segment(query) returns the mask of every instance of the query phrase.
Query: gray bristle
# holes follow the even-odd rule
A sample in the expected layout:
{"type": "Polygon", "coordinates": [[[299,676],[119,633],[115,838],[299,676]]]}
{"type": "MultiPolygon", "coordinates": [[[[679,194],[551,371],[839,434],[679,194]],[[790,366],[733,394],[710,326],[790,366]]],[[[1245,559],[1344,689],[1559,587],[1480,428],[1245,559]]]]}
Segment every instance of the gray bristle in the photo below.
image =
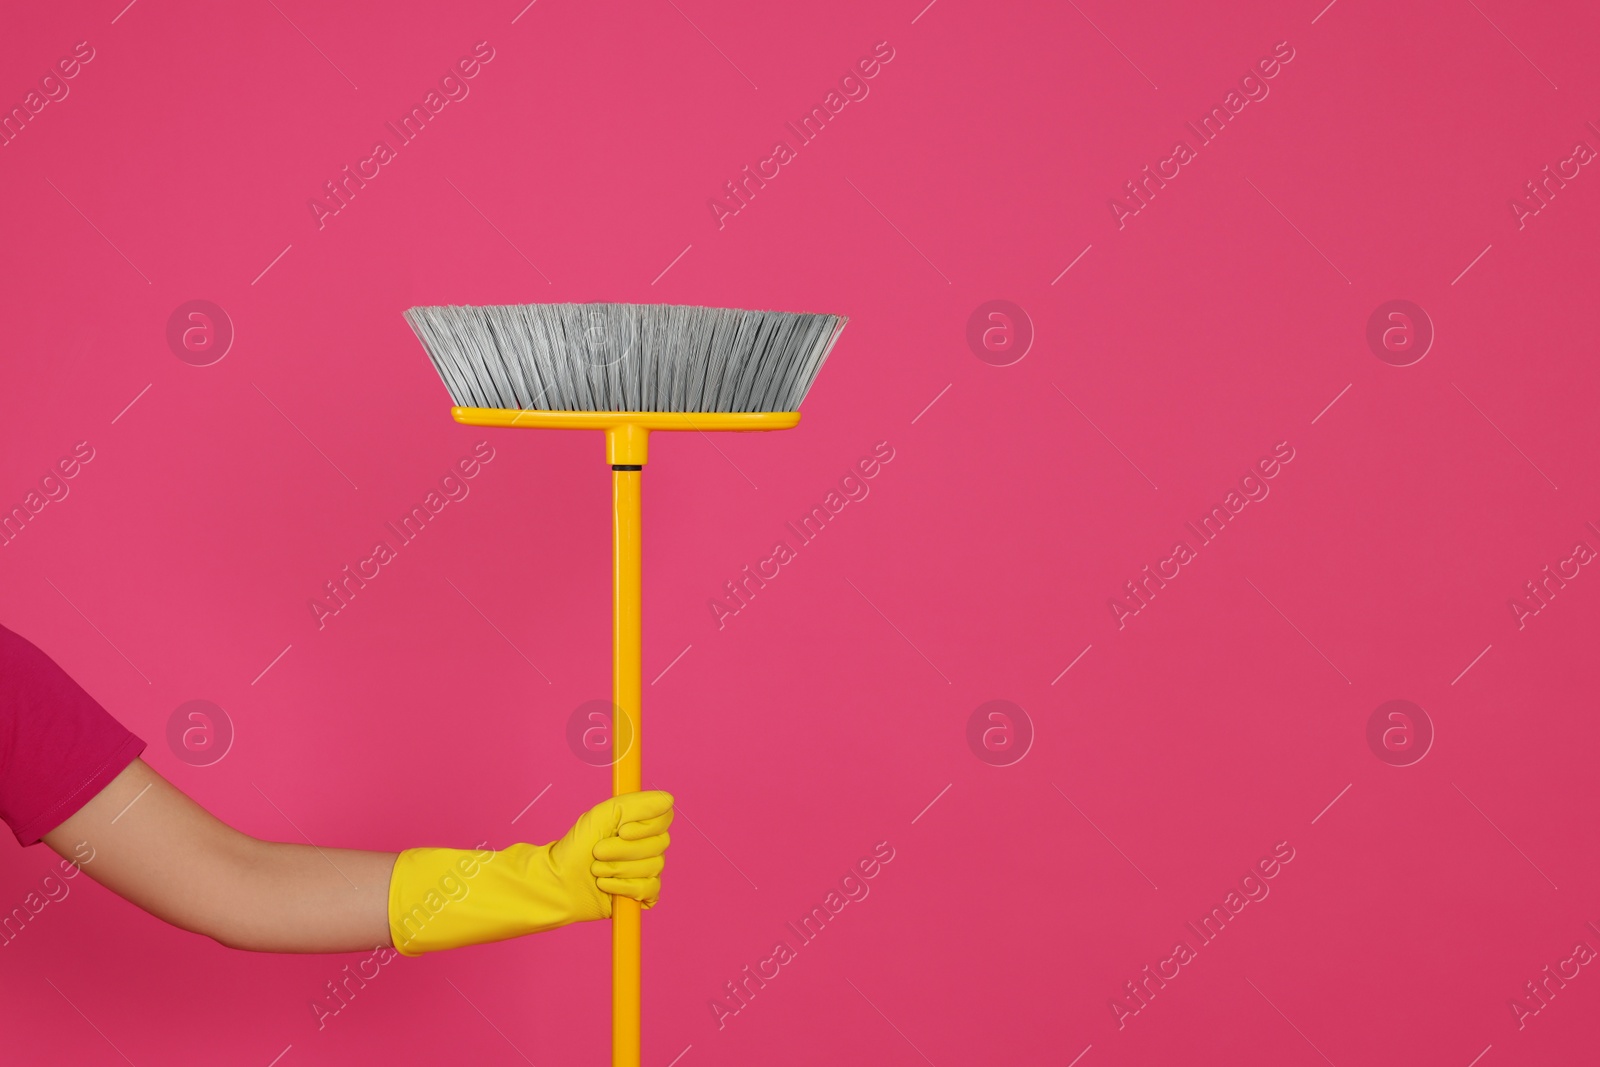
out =
{"type": "Polygon", "coordinates": [[[843,316],[666,305],[591,303],[413,307],[404,315],[431,358],[456,406],[557,411],[751,412],[798,410],[847,320],[843,316]]]}

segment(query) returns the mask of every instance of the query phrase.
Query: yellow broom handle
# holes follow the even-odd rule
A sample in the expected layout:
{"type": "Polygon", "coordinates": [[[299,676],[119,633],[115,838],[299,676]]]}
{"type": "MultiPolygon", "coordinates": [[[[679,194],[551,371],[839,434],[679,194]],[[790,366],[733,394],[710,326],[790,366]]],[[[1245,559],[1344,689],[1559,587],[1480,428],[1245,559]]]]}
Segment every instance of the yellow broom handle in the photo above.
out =
{"type": "MultiPolygon", "coordinates": [[[[613,762],[613,795],[640,790],[642,779],[640,742],[641,674],[641,470],[614,470],[614,698],[618,719],[612,730],[613,747],[623,746],[622,755],[613,762]]],[[[612,960],[613,972],[613,1067],[640,1067],[641,911],[638,901],[618,896],[613,898],[612,960]]]]}

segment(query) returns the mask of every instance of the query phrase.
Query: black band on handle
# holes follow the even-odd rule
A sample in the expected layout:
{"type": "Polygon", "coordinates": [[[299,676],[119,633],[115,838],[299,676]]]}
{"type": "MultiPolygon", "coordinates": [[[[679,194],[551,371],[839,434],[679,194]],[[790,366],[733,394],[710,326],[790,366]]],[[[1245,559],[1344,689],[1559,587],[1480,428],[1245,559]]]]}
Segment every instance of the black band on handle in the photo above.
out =
{"type": "Polygon", "coordinates": [[[631,464],[612,464],[612,471],[641,471],[643,465],[631,464]]]}

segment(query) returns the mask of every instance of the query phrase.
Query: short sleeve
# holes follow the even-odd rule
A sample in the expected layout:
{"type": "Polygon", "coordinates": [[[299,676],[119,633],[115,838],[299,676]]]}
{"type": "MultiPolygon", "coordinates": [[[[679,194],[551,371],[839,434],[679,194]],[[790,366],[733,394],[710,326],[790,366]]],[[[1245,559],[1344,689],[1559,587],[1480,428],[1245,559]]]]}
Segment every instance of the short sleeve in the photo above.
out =
{"type": "Polygon", "coordinates": [[[34,844],[84,806],[143,751],[146,743],[130,732],[42,651],[10,630],[0,627],[0,816],[23,846],[34,844]]]}

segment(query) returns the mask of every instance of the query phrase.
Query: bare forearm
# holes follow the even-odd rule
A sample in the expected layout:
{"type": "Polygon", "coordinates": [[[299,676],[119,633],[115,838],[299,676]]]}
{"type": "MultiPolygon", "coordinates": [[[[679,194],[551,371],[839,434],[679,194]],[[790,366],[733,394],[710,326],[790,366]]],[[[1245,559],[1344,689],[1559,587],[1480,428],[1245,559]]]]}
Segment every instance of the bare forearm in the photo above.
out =
{"type": "Polygon", "coordinates": [[[397,854],[312,846],[247,839],[248,844],[231,877],[214,885],[214,902],[205,930],[170,920],[238,949],[278,952],[334,952],[368,950],[391,943],[387,917],[388,885],[397,854]]]}
{"type": "Polygon", "coordinates": [[[85,873],[132,903],[174,925],[210,937],[232,948],[279,952],[323,952],[354,951],[389,944],[387,889],[396,854],[260,841],[232,829],[206,812],[141,761],[135,761],[96,797],[44,839],[56,852],[81,864],[85,873]]]}

